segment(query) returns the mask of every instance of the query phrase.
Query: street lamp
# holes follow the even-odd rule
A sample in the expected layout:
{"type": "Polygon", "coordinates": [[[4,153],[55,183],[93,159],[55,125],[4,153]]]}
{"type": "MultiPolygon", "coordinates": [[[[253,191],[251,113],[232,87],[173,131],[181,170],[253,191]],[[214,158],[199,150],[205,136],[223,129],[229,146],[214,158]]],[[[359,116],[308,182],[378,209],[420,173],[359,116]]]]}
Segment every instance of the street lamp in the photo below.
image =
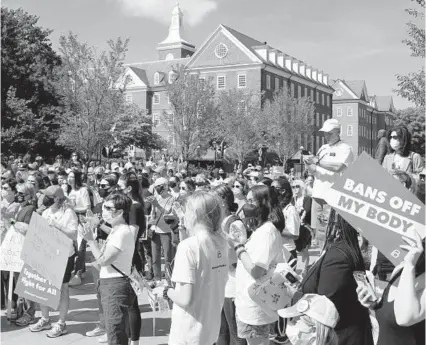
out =
{"type": "Polygon", "coordinates": [[[214,149],[214,169],[216,166],[216,161],[217,155],[216,157],[217,153],[217,143],[218,142],[214,141],[213,140],[212,145],[214,149]]]}

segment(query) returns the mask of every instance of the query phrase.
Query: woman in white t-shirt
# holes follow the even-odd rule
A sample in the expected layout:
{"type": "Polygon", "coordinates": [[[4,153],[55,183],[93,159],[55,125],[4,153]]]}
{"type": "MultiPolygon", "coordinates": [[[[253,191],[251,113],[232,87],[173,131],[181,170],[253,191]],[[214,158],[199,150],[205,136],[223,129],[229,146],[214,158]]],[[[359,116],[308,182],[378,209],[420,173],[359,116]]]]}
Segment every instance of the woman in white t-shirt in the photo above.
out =
{"type": "Polygon", "coordinates": [[[108,195],[102,206],[102,215],[103,221],[111,225],[112,229],[103,247],[99,248],[97,243],[94,239],[94,231],[86,226],[82,231],[82,235],[89,245],[96,260],[95,264],[100,268],[100,276],[98,288],[101,297],[101,301],[106,321],[106,331],[109,344],[127,345],[129,340],[125,325],[129,325],[129,315],[128,308],[131,307],[136,296],[128,278],[131,272],[132,260],[135,247],[135,242],[134,235],[129,225],[129,216],[132,200],[127,196],[120,193],[108,195]]]}
{"type": "MultiPolygon", "coordinates": [[[[238,260],[232,242],[228,246],[229,271],[228,278],[225,289],[225,299],[222,311],[222,317],[221,322],[220,335],[216,345],[229,345],[227,344],[243,345],[247,344],[246,340],[238,337],[235,313],[236,282],[235,281],[236,269],[238,260]]],[[[223,184],[214,188],[214,191],[222,200],[224,211],[224,219],[222,222],[222,230],[224,233],[242,237],[242,241],[247,241],[247,232],[243,222],[239,217],[234,214],[238,209],[238,205],[234,201],[234,195],[231,188],[227,185],[223,184]]]]}
{"type": "Polygon", "coordinates": [[[228,244],[226,240],[221,234],[221,222],[223,218],[222,202],[217,195],[203,191],[198,191],[189,197],[186,203],[185,224],[191,236],[183,241],[178,245],[172,277],[172,281],[176,283],[176,288],[166,288],[163,295],[173,301],[172,320],[169,341],[169,345],[212,345],[218,340],[221,320],[221,312],[224,301],[226,283],[228,279],[228,244]]]}
{"type": "MultiPolygon", "coordinates": [[[[74,241],[76,241],[77,237],[78,220],[76,214],[64,194],[62,188],[56,185],[48,187],[44,192],[43,205],[48,208],[42,213],[42,217],[48,220],[49,224],[57,230],[61,232],[74,241]]],[[[45,330],[49,330],[46,335],[51,338],[55,338],[63,335],[67,333],[65,321],[69,307],[69,283],[74,265],[75,250],[73,244],[70,244],[68,261],[65,270],[62,283],[59,307],[59,321],[51,326],[48,306],[40,305],[42,316],[36,324],[30,326],[30,331],[35,332],[39,332],[45,330]]]]}
{"type": "MultiPolygon", "coordinates": [[[[73,171],[68,174],[67,180],[68,184],[71,188],[68,194],[68,198],[74,206],[74,210],[77,215],[79,219],[86,214],[87,210],[91,210],[91,204],[89,194],[87,188],[83,186],[82,177],[82,173],[78,171],[73,171]]],[[[76,262],[75,263],[75,273],[74,277],[70,281],[70,286],[76,286],[81,284],[82,275],[86,270],[85,264],[86,250],[86,241],[83,240],[79,234],[77,241],[77,245],[78,249],[76,262]]],[[[81,224],[80,220],[78,224],[81,224]]]]}
{"type": "Polygon", "coordinates": [[[271,315],[267,313],[256,303],[251,299],[248,293],[248,289],[252,283],[264,276],[273,265],[284,261],[283,256],[283,249],[281,232],[284,228],[284,217],[278,202],[276,193],[274,189],[265,185],[257,185],[252,188],[247,197],[248,203],[255,205],[256,209],[258,226],[244,246],[244,240],[242,236],[238,237],[230,236],[230,240],[233,241],[238,259],[236,274],[236,297],[235,301],[238,336],[247,340],[248,345],[268,345],[270,325],[278,320],[278,315],[271,315]]]}

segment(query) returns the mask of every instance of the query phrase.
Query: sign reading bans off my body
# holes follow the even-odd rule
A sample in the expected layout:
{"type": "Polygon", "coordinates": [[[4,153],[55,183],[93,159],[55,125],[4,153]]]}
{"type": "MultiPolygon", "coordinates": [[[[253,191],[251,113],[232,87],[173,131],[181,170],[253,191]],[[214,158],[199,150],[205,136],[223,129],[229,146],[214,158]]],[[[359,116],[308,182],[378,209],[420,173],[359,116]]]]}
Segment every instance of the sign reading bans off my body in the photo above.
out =
{"type": "Polygon", "coordinates": [[[394,178],[373,159],[364,152],[345,172],[334,184],[326,196],[326,201],[356,229],[385,255],[393,264],[397,265],[403,260],[405,253],[399,246],[406,243],[402,240],[403,236],[414,238],[416,231],[423,239],[425,235],[425,222],[424,218],[425,208],[422,202],[412,193],[403,186],[398,180],[394,178]]]}
{"type": "Polygon", "coordinates": [[[61,288],[63,277],[73,241],[59,230],[50,226],[46,220],[34,212],[29,225],[21,255],[23,261],[45,278],[49,280],[53,285],[59,289],[61,288]]]}

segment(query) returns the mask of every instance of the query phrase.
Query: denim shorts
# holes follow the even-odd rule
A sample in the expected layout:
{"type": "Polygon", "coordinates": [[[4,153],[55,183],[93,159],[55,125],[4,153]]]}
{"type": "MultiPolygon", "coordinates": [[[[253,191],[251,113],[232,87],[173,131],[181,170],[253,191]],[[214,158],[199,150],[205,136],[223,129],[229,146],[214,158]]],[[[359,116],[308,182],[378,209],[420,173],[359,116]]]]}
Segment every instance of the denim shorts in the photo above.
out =
{"type": "Polygon", "coordinates": [[[105,324],[108,340],[108,344],[113,345],[128,345],[130,330],[128,309],[133,303],[135,298],[137,298],[132,287],[131,286],[129,278],[123,277],[118,277],[116,278],[101,278],[99,281],[98,289],[100,293],[101,301],[104,312],[105,324]]]}
{"type": "Polygon", "coordinates": [[[237,331],[238,337],[244,339],[251,339],[260,338],[264,339],[269,338],[270,334],[270,330],[271,324],[259,325],[250,325],[245,323],[240,320],[239,319],[237,315],[236,314],[237,331]]]}

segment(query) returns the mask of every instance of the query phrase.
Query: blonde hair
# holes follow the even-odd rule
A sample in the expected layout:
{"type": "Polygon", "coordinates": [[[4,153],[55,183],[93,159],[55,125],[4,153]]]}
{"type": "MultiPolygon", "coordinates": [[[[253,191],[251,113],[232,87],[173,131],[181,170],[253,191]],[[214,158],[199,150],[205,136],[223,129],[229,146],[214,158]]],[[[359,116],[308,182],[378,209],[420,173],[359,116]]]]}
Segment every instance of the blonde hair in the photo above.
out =
{"type": "Polygon", "coordinates": [[[221,230],[221,223],[224,215],[222,205],[222,200],[215,194],[200,190],[195,192],[189,196],[186,202],[185,225],[190,232],[194,231],[197,225],[202,225],[207,229],[209,233],[218,234],[221,230]]]}
{"type": "MultiPolygon", "coordinates": [[[[305,185],[303,181],[299,179],[292,181],[291,184],[292,186],[295,185],[299,186],[300,190],[300,195],[296,196],[303,198],[305,195],[305,185]]],[[[295,195],[294,197],[296,197],[295,195]]]]}
{"type": "Polygon", "coordinates": [[[337,335],[334,329],[321,323],[318,321],[311,318],[312,322],[315,324],[316,332],[316,345],[338,345],[338,340],[337,335]]]}

